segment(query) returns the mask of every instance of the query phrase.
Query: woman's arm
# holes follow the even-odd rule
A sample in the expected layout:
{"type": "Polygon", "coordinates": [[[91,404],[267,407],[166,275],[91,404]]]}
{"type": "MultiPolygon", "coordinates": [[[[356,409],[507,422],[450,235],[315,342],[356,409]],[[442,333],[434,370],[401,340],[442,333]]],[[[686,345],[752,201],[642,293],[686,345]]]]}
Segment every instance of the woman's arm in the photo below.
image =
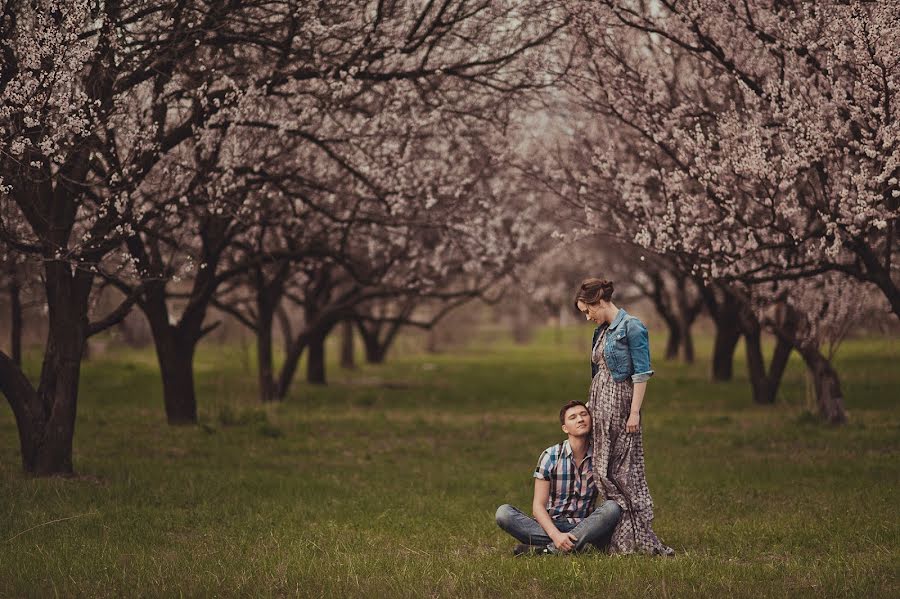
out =
{"type": "Polygon", "coordinates": [[[631,378],[634,385],[630,413],[626,423],[626,432],[631,433],[639,431],[640,422],[640,412],[645,394],[648,380],[654,373],[650,365],[649,336],[647,329],[639,319],[633,319],[627,325],[626,333],[630,352],[634,369],[634,373],[631,378]]]}
{"type": "Polygon", "coordinates": [[[626,432],[630,433],[638,431],[640,423],[640,411],[647,385],[646,380],[645,382],[635,383],[634,386],[630,412],[629,416],[626,423],[626,432]]]}
{"type": "Polygon", "coordinates": [[[649,335],[647,330],[643,323],[635,317],[626,323],[626,337],[634,371],[631,378],[635,384],[647,381],[654,373],[650,365],[649,335]]]}

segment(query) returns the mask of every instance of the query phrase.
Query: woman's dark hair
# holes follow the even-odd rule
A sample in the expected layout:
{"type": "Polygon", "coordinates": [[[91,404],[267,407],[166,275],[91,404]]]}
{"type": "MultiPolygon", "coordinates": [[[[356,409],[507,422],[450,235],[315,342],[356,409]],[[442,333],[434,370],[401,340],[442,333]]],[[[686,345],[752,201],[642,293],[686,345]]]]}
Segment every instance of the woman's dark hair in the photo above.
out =
{"type": "Polygon", "coordinates": [[[584,402],[576,400],[572,400],[565,404],[561,409],[559,415],[561,425],[565,425],[565,417],[568,410],[575,407],[580,406],[586,408],[588,408],[584,402]]]}
{"type": "Polygon", "coordinates": [[[576,294],[574,304],[576,311],[578,311],[578,302],[581,301],[588,305],[597,304],[602,300],[607,302],[611,300],[614,290],[613,282],[597,278],[589,278],[582,281],[581,285],[576,294]]]}

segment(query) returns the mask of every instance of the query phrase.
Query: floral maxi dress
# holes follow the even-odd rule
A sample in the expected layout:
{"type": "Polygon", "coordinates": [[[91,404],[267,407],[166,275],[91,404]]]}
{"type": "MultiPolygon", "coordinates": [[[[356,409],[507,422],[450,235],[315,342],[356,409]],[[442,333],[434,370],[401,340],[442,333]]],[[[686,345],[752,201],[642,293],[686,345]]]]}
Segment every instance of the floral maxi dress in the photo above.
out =
{"type": "Polygon", "coordinates": [[[673,556],[675,551],[662,543],[652,530],[653,505],[645,477],[644,458],[641,432],[626,433],[626,423],[630,410],[633,393],[633,385],[630,379],[620,382],[614,381],[604,359],[603,348],[607,330],[603,329],[592,351],[592,361],[600,367],[591,382],[588,406],[592,417],[593,433],[594,476],[600,491],[609,499],[613,500],[623,509],[623,513],[613,533],[609,548],[611,553],[643,553],[673,556]]]}

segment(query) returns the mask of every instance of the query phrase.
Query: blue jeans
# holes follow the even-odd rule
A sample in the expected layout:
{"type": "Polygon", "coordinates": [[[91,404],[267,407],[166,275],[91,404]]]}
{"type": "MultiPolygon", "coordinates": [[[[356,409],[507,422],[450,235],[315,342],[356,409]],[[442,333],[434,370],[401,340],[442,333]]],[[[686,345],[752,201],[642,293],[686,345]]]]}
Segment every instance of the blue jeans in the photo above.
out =
{"type": "MultiPolygon", "coordinates": [[[[611,500],[606,500],[587,517],[576,525],[565,520],[554,520],[554,524],[560,532],[573,534],[578,539],[575,545],[575,551],[581,551],[590,544],[602,549],[608,544],[614,529],[622,513],[617,503],[611,500]]],[[[552,540],[535,519],[530,517],[511,505],[505,504],[497,509],[496,520],[499,527],[524,544],[540,546],[554,545],[552,540]]]]}

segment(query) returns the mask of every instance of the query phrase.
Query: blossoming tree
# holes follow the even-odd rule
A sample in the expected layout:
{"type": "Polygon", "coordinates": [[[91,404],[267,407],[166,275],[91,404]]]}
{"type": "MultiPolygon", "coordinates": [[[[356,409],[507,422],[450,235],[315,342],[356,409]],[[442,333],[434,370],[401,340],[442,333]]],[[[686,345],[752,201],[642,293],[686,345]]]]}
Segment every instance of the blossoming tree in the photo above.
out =
{"type": "Polygon", "coordinates": [[[90,306],[92,288],[106,257],[118,251],[139,225],[167,207],[145,204],[138,191],[163,157],[174,150],[230,101],[226,87],[211,89],[192,76],[207,56],[221,52],[235,41],[228,38],[237,13],[258,10],[259,5],[216,10],[200,2],[107,3],[9,0],[0,9],[0,200],[3,204],[0,238],[7,247],[41,262],[46,296],[49,332],[38,385],[33,385],[13,361],[0,353],[0,385],[16,416],[25,471],[41,474],[72,472],[71,450],[74,432],[80,364],[87,338],[120,321],[143,291],[141,286],[110,313],[91,319],[90,306]]]}
{"type": "MultiPolygon", "coordinates": [[[[673,2],[650,4],[611,1],[592,4],[574,3],[584,68],[572,83],[580,104],[611,119],[629,138],[630,153],[603,143],[595,145],[590,172],[583,179],[586,190],[601,190],[618,198],[619,214],[639,225],[633,229],[637,243],[684,259],[705,279],[751,286],[773,281],[806,281],[825,273],[842,273],[862,283],[875,284],[899,317],[900,305],[896,273],[898,199],[898,108],[893,96],[898,83],[898,2],[868,3],[673,2]]],[[[822,356],[807,335],[799,333],[791,340],[815,373],[832,377],[816,365],[822,356]]],[[[783,337],[804,327],[802,315],[815,309],[791,301],[793,319],[775,333],[783,337]]],[[[827,420],[841,422],[843,409],[822,396],[819,407],[827,420]]],[[[766,288],[755,287],[754,297],[766,288]]]]}

